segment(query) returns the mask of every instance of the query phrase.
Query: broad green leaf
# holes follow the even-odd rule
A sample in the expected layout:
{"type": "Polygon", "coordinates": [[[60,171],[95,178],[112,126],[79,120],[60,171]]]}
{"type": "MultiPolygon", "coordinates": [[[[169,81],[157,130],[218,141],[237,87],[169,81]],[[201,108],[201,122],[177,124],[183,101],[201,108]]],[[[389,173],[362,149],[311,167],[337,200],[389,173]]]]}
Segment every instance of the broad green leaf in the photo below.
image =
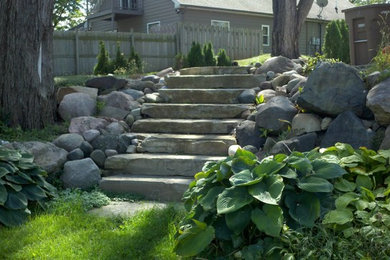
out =
{"type": "Polygon", "coordinates": [[[206,162],[202,168],[202,171],[205,172],[209,171],[210,170],[215,170],[215,169],[218,165],[217,163],[212,161],[207,161],[209,162],[206,162]]]}
{"type": "Polygon", "coordinates": [[[0,223],[1,223],[6,226],[9,227],[20,225],[24,222],[29,214],[24,210],[9,210],[1,206],[0,207],[0,223]]]}
{"type": "Polygon", "coordinates": [[[352,203],[356,208],[356,209],[361,211],[367,209],[369,206],[369,202],[365,200],[361,199],[360,199],[356,201],[353,201],[352,203]]]}
{"type": "Polygon", "coordinates": [[[253,197],[262,202],[266,204],[274,205],[278,205],[278,203],[280,200],[284,187],[284,185],[282,177],[275,175],[271,175],[273,176],[268,176],[264,178],[262,182],[256,184],[249,187],[248,186],[248,191],[253,197]]]}
{"type": "Polygon", "coordinates": [[[355,154],[345,157],[341,158],[340,161],[340,165],[343,167],[355,167],[359,165],[359,163],[363,163],[364,162],[360,155],[359,155],[355,153],[355,154]]]}
{"type": "Polygon", "coordinates": [[[264,250],[263,241],[261,240],[256,244],[250,245],[243,248],[242,251],[242,258],[246,260],[255,260],[262,259],[262,255],[264,250]]]}
{"type": "Polygon", "coordinates": [[[215,208],[216,206],[216,201],[217,197],[224,189],[225,188],[221,186],[218,186],[211,188],[204,197],[203,197],[199,200],[199,204],[207,211],[207,210],[211,210],[215,208]]]}
{"type": "Polygon", "coordinates": [[[333,190],[333,185],[328,181],[322,178],[318,178],[313,176],[310,176],[302,178],[297,185],[300,189],[311,192],[332,192],[333,190]]]}
{"type": "Polygon", "coordinates": [[[337,148],[339,155],[339,156],[344,157],[349,156],[354,154],[355,152],[354,148],[350,145],[345,143],[336,143],[335,146],[337,148]]]}
{"type": "Polygon", "coordinates": [[[356,188],[356,184],[352,182],[350,182],[343,178],[338,178],[334,184],[334,188],[340,191],[347,192],[351,192],[355,190],[356,188]]]}
{"type": "Polygon", "coordinates": [[[366,168],[361,166],[357,167],[353,167],[349,169],[350,172],[355,174],[365,176],[369,176],[370,174],[368,173],[366,168]]]}
{"type": "Polygon", "coordinates": [[[297,173],[293,170],[287,166],[285,166],[285,167],[281,169],[278,173],[278,174],[284,178],[289,179],[296,179],[297,177],[297,173]]]}
{"type": "Polygon", "coordinates": [[[370,175],[372,175],[376,173],[386,173],[387,169],[385,166],[386,165],[379,165],[367,173],[370,175]]]}
{"type": "Polygon", "coordinates": [[[234,156],[235,158],[244,157],[245,157],[251,160],[257,160],[257,156],[252,153],[244,149],[238,149],[235,155],[234,156]]]}
{"type": "MultiPolygon", "coordinates": [[[[385,179],[384,183],[388,185],[390,185],[390,176],[389,176],[385,179]]],[[[390,151],[390,150],[389,149],[389,151],[390,151]]]]}
{"type": "Polygon", "coordinates": [[[378,154],[385,158],[390,159],[390,149],[388,150],[380,150],[379,149],[378,154]]]}
{"type": "Polygon", "coordinates": [[[242,156],[234,159],[233,159],[231,168],[234,174],[236,174],[244,170],[249,169],[249,170],[252,169],[256,162],[256,161],[247,157],[242,156]]]}
{"type": "Polygon", "coordinates": [[[313,169],[313,167],[310,161],[310,160],[305,157],[302,157],[290,156],[287,160],[289,166],[296,169],[297,170],[303,175],[306,175],[310,173],[313,169]]]}
{"type": "Polygon", "coordinates": [[[279,237],[283,224],[283,213],[280,207],[279,206],[269,205],[265,204],[261,210],[257,208],[252,211],[251,215],[251,219],[258,229],[263,232],[270,236],[277,237],[279,237]]]}
{"type": "Polygon", "coordinates": [[[185,230],[177,239],[177,243],[175,247],[175,252],[179,255],[184,257],[188,257],[195,256],[204,250],[211,242],[215,236],[215,231],[212,226],[208,226],[204,229],[197,226],[194,226],[185,230]]]}
{"type": "Polygon", "coordinates": [[[370,190],[363,187],[361,187],[361,193],[363,198],[367,201],[371,202],[375,201],[375,197],[374,193],[370,190]]]}
{"type": "Polygon", "coordinates": [[[232,188],[225,189],[222,193],[218,195],[217,202],[217,210],[218,214],[225,214],[233,212],[249,204],[253,201],[253,197],[249,194],[246,187],[230,187],[232,188]]]}
{"type": "Polygon", "coordinates": [[[204,171],[200,172],[199,172],[194,175],[195,180],[200,181],[198,180],[206,178],[210,175],[206,172],[202,172],[204,171]]]}
{"type": "Polygon", "coordinates": [[[19,161],[22,157],[22,155],[16,150],[7,149],[2,147],[0,150],[0,160],[7,161],[19,161]]]}
{"type": "Polygon", "coordinates": [[[220,181],[225,180],[223,179],[228,179],[231,175],[232,173],[231,168],[232,167],[228,165],[228,164],[224,162],[225,163],[221,163],[219,170],[220,170],[220,176],[217,176],[217,180],[220,181]]]}
{"type": "Polygon", "coordinates": [[[15,184],[8,181],[6,181],[5,184],[12,188],[14,191],[19,192],[22,190],[22,186],[20,185],[15,184]]]}
{"type": "Polygon", "coordinates": [[[356,185],[359,187],[363,187],[368,189],[371,190],[373,189],[373,183],[370,177],[366,176],[359,175],[358,177],[357,175],[356,181],[356,185]]]}
{"type": "Polygon", "coordinates": [[[333,163],[329,163],[321,160],[314,160],[312,162],[314,174],[314,176],[326,179],[332,179],[340,177],[347,173],[346,171],[337,164],[333,163]]]}
{"type": "Polygon", "coordinates": [[[239,210],[225,215],[225,217],[226,223],[230,230],[231,230],[237,235],[241,233],[247,226],[250,222],[251,218],[251,208],[248,206],[239,210]]]}
{"type": "Polygon", "coordinates": [[[17,184],[29,184],[34,183],[33,180],[29,181],[24,178],[17,175],[6,175],[5,178],[7,181],[17,184]]]}
{"type": "Polygon", "coordinates": [[[12,164],[14,163],[8,162],[0,162],[0,168],[4,168],[5,169],[1,171],[4,171],[2,172],[7,171],[7,173],[13,173],[17,172],[18,169],[12,164]]]}
{"type": "Polygon", "coordinates": [[[36,185],[25,185],[22,190],[21,192],[25,195],[28,200],[37,201],[43,199],[47,197],[45,191],[40,187],[36,185]]]}
{"type": "Polygon", "coordinates": [[[316,219],[318,219],[320,215],[320,202],[318,198],[312,194],[306,192],[299,194],[294,193],[290,191],[286,196],[285,203],[289,210],[289,215],[297,222],[301,225],[308,227],[313,227],[316,219]]]}
{"type": "Polygon", "coordinates": [[[0,167],[0,178],[8,174],[9,173],[11,172],[7,169],[3,167],[0,167]]]}
{"type": "Polygon", "coordinates": [[[249,169],[245,169],[245,170],[231,176],[229,180],[232,186],[247,186],[255,184],[261,181],[265,175],[260,176],[256,175],[254,177],[252,173],[249,169]]]}
{"type": "Polygon", "coordinates": [[[7,200],[8,194],[7,190],[4,185],[1,185],[0,183],[0,205],[4,205],[4,204],[7,200]]]}
{"type": "Polygon", "coordinates": [[[22,209],[24,210],[27,206],[27,205],[28,202],[26,197],[23,193],[11,191],[8,191],[8,198],[4,205],[7,209],[16,210],[22,209]]]}
{"type": "Polygon", "coordinates": [[[325,216],[323,220],[323,224],[336,224],[343,225],[352,221],[353,221],[353,214],[351,210],[345,208],[343,209],[338,209],[328,212],[325,216]]]}
{"type": "Polygon", "coordinates": [[[254,176],[255,175],[262,176],[266,174],[266,175],[270,175],[278,173],[285,165],[285,163],[279,163],[275,161],[271,160],[272,161],[263,161],[257,166],[253,169],[254,176]]]}
{"type": "Polygon", "coordinates": [[[350,192],[348,193],[346,193],[336,199],[335,204],[337,209],[339,209],[346,208],[351,202],[356,201],[359,199],[359,195],[355,194],[357,193],[350,192]]]}
{"type": "Polygon", "coordinates": [[[288,157],[286,154],[278,154],[274,156],[274,161],[281,163],[282,162],[288,157]]]}
{"type": "Polygon", "coordinates": [[[229,228],[226,223],[225,218],[224,216],[220,216],[214,221],[213,226],[215,230],[215,238],[219,240],[221,240],[230,241],[233,234],[233,232],[229,228]]]}

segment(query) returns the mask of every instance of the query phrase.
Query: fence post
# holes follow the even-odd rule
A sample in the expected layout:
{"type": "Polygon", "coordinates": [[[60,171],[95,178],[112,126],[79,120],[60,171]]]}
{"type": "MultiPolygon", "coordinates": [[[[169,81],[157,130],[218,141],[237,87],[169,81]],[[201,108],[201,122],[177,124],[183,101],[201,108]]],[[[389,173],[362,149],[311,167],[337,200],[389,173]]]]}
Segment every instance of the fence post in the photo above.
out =
{"type": "Polygon", "coordinates": [[[131,51],[131,47],[133,47],[135,49],[134,33],[134,32],[133,28],[131,28],[130,33],[130,53],[131,51]]]}
{"type": "Polygon", "coordinates": [[[79,57],[79,37],[78,30],[76,30],[75,33],[75,61],[76,73],[77,75],[80,74],[79,57]]]}

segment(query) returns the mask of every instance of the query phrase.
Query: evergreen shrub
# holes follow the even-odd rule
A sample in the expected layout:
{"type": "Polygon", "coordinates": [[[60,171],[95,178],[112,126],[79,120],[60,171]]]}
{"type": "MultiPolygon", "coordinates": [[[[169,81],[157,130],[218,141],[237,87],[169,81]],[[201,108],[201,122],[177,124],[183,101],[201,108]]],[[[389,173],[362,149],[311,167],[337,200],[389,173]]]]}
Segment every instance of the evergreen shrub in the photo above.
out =
{"type": "Polygon", "coordinates": [[[99,74],[103,75],[114,72],[113,71],[113,67],[110,61],[109,55],[105,48],[104,42],[100,40],[99,45],[99,49],[100,49],[99,53],[97,57],[98,61],[94,68],[94,72],[93,70],[94,75],[98,75],[99,74]]]}
{"type": "Polygon", "coordinates": [[[348,27],[345,20],[334,20],[328,24],[326,28],[325,36],[325,40],[323,48],[323,51],[326,57],[329,58],[338,59],[346,63],[350,63],[349,46],[349,32],[348,27]]]}
{"type": "Polygon", "coordinates": [[[189,67],[200,67],[205,65],[205,57],[200,44],[198,43],[192,42],[192,46],[187,56],[187,59],[189,67]]]}
{"type": "Polygon", "coordinates": [[[216,66],[216,61],[212,44],[211,42],[207,43],[206,43],[203,48],[203,52],[205,57],[205,65],[208,66],[216,66]]]}
{"type": "Polygon", "coordinates": [[[225,50],[224,49],[220,49],[217,56],[217,66],[232,66],[232,61],[228,55],[227,55],[225,50]]]}

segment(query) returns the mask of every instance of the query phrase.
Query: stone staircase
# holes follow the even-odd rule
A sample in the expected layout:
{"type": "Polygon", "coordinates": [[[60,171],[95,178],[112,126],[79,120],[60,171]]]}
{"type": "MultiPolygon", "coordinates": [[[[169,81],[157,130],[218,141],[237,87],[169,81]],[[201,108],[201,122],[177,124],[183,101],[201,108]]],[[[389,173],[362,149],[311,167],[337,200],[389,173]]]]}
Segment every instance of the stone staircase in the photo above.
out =
{"type": "MultiPolygon", "coordinates": [[[[203,75],[188,75],[184,70],[181,76],[173,76],[166,79],[168,88],[159,90],[160,95],[166,103],[144,103],[141,112],[146,119],[136,121],[132,126],[132,130],[140,141],[136,154],[121,154],[107,158],[105,165],[106,175],[101,182],[100,187],[105,191],[139,194],[150,199],[166,201],[176,201],[181,199],[182,195],[192,180],[194,175],[201,170],[203,165],[208,161],[216,161],[226,158],[229,145],[237,144],[235,138],[231,135],[235,127],[242,121],[242,113],[254,108],[252,104],[240,104],[237,97],[246,89],[257,87],[264,77],[245,74],[208,75],[204,68],[197,70],[191,67],[191,73],[203,75]]],[[[223,74],[223,68],[213,68],[212,74],[223,74]]],[[[237,73],[237,69],[230,72],[237,73]]]]}

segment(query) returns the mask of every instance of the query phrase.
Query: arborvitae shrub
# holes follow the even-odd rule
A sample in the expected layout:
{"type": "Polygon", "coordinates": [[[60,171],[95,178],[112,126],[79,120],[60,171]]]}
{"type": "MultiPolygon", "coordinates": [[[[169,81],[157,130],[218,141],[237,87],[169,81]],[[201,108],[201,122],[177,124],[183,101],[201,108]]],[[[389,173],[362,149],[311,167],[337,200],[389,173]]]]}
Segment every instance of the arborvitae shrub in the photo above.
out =
{"type": "Polygon", "coordinates": [[[220,49],[217,56],[218,56],[217,59],[217,66],[232,66],[232,62],[229,56],[227,56],[226,51],[224,49],[220,49]]]}
{"type": "Polygon", "coordinates": [[[207,43],[206,43],[203,48],[203,52],[205,57],[205,65],[208,66],[216,66],[216,58],[215,60],[214,54],[213,47],[211,42],[207,43]]]}
{"type": "Polygon", "coordinates": [[[205,62],[205,58],[200,44],[198,43],[193,42],[192,45],[192,46],[187,56],[187,59],[189,67],[199,67],[204,66],[205,62]]]}
{"type": "Polygon", "coordinates": [[[349,34],[347,25],[344,20],[334,20],[327,25],[325,35],[325,42],[323,48],[324,53],[327,58],[331,58],[338,59],[344,62],[349,63],[350,59],[349,54],[349,34]]]}
{"type": "Polygon", "coordinates": [[[124,54],[121,52],[120,48],[120,44],[119,42],[117,43],[116,56],[113,65],[114,66],[114,70],[121,69],[122,67],[122,69],[127,67],[127,61],[124,54]]]}
{"type": "Polygon", "coordinates": [[[180,53],[178,53],[175,57],[175,67],[174,65],[175,70],[180,70],[180,69],[188,67],[188,63],[187,58],[184,54],[180,53]]]}
{"type": "Polygon", "coordinates": [[[98,61],[94,68],[94,69],[93,73],[96,75],[101,74],[105,74],[112,73],[113,71],[108,52],[106,51],[105,46],[103,41],[100,41],[99,46],[100,50],[98,55],[97,57],[98,61]]]}
{"type": "Polygon", "coordinates": [[[143,64],[141,59],[138,53],[136,52],[135,51],[134,47],[131,47],[131,51],[130,56],[128,62],[128,69],[133,73],[142,73],[143,71],[143,64]]]}

